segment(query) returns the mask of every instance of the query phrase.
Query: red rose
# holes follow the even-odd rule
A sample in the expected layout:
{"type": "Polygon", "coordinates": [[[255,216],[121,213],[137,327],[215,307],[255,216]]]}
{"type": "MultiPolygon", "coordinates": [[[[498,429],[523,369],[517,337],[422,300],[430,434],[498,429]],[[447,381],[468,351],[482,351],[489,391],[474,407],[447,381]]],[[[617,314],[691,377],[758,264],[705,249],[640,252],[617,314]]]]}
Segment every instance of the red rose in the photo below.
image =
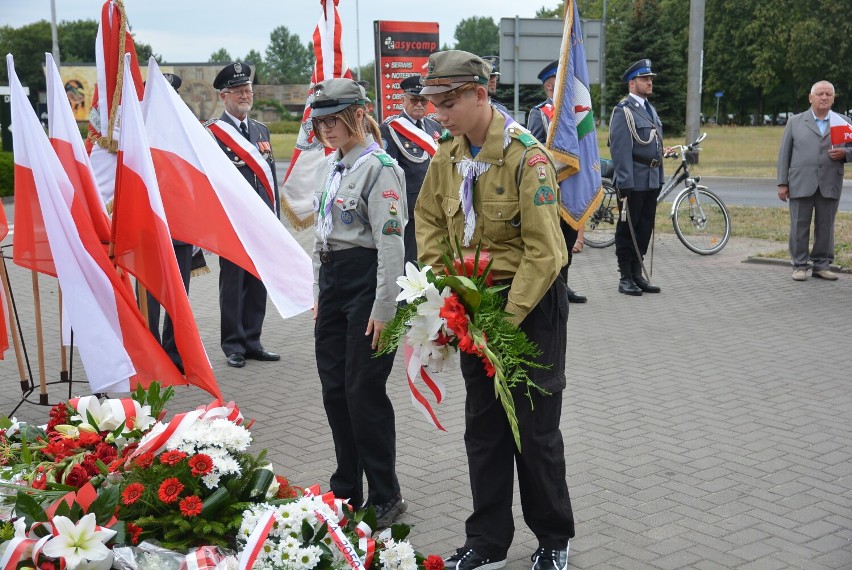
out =
{"type": "Polygon", "coordinates": [[[179,504],[181,512],[184,516],[196,516],[200,514],[202,510],[202,502],[200,498],[194,495],[191,495],[181,500],[179,504]]]}
{"type": "Polygon", "coordinates": [[[190,459],[188,463],[192,470],[192,474],[195,476],[202,476],[211,472],[213,467],[212,459],[209,455],[203,454],[197,454],[190,459]]]}
{"type": "Polygon", "coordinates": [[[126,530],[130,537],[132,544],[136,545],[139,541],[140,535],[143,531],[142,527],[139,526],[129,521],[126,526],[126,530]]]}
{"type": "Polygon", "coordinates": [[[424,562],[424,566],[425,570],[444,570],[444,561],[440,556],[436,555],[429,555],[424,562]]]}
{"type": "Polygon", "coordinates": [[[97,464],[98,458],[94,455],[88,453],[81,464],[86,471],[89,477],[93,477],[100,474],[100,470],[97,464]]]}
{"type": "Polygon", "coordinates": [[[112,446],[106,443],[102,442],[96,447],[95,452],[95,456],[103,462],[108,464],[116,458],[118,454],[116,449],[112,446]]]}
{"type": "Polygon", "coordinates": [[[122,494],[122,503],[126,506],[132,505],[140,499],[145,488],[141,483],[132,483],[126,487],[122,494]]]}
{"type": "Polygon", "coordinates": [[[65,475],[64,484],[78,488],[82,487],[84,485],[89,481],[90,477],[85,468],[79,464],[75,464],[65,475]]]}
{"type": "Polygon", "coordinates": [[[163,481],[158,490],[158,497],[165,503],[169,504],[178,500],[180,494],[184,489],[184,485],[176,478],[170,478],[163,481]]]}
{"type": "Polygon", "coordinates": [[[162,464],[167,465],[174,466],[187,457],[187,454],[178,450],[170,450],[160,455],[159,459],[162,464]]]}

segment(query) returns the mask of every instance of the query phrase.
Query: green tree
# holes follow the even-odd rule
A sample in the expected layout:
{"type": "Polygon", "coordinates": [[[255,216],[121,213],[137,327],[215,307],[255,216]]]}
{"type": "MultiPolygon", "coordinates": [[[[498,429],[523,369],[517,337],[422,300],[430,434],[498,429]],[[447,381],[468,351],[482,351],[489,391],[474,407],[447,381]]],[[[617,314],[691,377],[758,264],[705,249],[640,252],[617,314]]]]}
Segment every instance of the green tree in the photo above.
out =
{"type": "Polygon", "coordinates": [[[499,30],[498,26],[491,17],[484,17],[474,16],[460,21],[455,30],[454,37],[456,41],[455,49],[462,50],[478,55],[491,55],[499,53],[499,30]]]}
{"type": "Polygon", "coordinates": [[[63,62],[90,62],[95,61],[95,40],[99,23],[93,19],[89,20],[63,21],[57,27],[57,33],[60,50],[60,57],[63,62]]]}
{"type": "Polygon", "coordinates": [[[277,84],[309,83],[314,58],[312,49],[302,44],[298,36],[290,33],[286,26],[279,26],[273,30],[270,36],[270,43],[266,50],[266,67],[269,82],[277,84]]]}
{"type": "Polygon", "coordinates": [[[211,54],[208,61],[211,63],[221,63],[225,64],[233,62],[234,60],[226,48],[223,47],[211,54]]]}
{"type": "Polygon", "coordinates": [[[267,70],[263,57],[257,50],[251,49],[241,60],[251,65],[255,70],[254,83],[259,84],[268,83],[267,70]]]}

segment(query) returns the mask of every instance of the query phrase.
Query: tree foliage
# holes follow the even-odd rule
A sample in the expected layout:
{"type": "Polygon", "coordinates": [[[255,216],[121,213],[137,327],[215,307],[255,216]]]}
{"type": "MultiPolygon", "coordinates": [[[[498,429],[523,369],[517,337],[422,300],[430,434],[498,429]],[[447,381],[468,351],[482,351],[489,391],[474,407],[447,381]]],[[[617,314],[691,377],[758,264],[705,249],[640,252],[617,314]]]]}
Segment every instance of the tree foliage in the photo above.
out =
{"type": "Polygon", "coordinates": [[[456,41],[455,49],[462,50],[478,55],[491,55],[499,53],[499,27],[491,17],[484,17],[474,16],[460,21],[455,30],[454,37],[456,41]]]}
{"type": "Polygon", "coordinates": [[[223,47],[211,54],[208,61],[211,63],[219,63],[226,64],[235,61],[232,57],[227,49],[223,47]]]}
{"type": "Polygon", "coordinates": [[[314,58],[312,44],[303,45],[297,35],[290,33],[286,26],[277,26],[270,35],[270,43],[266,50],[266,70],[269,82],[277,84],[309,83],[314,58]]]}

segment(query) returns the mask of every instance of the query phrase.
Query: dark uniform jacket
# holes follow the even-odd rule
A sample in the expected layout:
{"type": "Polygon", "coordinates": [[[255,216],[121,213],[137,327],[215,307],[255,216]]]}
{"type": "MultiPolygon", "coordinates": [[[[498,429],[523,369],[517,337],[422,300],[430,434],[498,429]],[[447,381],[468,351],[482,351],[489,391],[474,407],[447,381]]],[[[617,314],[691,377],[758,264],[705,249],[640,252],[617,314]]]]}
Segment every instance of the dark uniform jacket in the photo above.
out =
{"type": "Polygon", "coordinates": [[[620,189],[639,191],[657,190],[662,186],[664,179],[662,160],[662,138],[663,134],[662,123],[652,106],[650,116],[644,106],[631,96],[627,96],[615,106],[611,119],[609,145],[615,170],[614,179],[615,186],[620,189]],[[642,144],[635,139],[628,124],[625,112],[630,115],[635,126],[636,136],[642,141],[648,141],[656,130],[656,137],[647,144],[642,144]]]}
{"type": "Polygon", "coordinates": [[[552,99],[548,99],[537,105],[530,111],[527,121],[527,128],[533,136],[543,144],[546,144],[547,131],[549,127],[550,121],[542,109],[547,104],[552,104],[552,99]]]}

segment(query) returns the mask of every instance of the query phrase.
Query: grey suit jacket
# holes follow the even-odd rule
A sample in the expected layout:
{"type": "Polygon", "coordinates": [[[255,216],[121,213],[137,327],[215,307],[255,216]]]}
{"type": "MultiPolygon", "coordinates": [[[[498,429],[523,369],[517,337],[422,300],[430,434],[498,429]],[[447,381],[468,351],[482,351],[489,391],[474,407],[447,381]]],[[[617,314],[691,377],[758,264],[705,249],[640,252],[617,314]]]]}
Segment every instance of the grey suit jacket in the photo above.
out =
{"type": "Polygon", "coordinates": [[[663,125],[654,108],[649,116],[643,105],[638,104],[632,97],[627,96],[616,105],[611,116],[609,145],[614,166],[614,180],[616,188],[637,191],[659,190],[664,182],[662,159],[662,148],[663,125]],[[634,140],[627,123],[624,112],[631,113],[637,134],[643,140],[648,140],[653,130],[657,131],[658,139],[646,145],[639,144],[634,140]],[[652,167],[648,164],[654,159],[658,161],[658,166],[652,167]]]}
{"type": "MultiPolygon", "coordinates": [[[[778,156],[777,173],[777,185],[789,185],[789,198],[802,198],[814,195],[818,188],[823,198],[840,199],[843,182],[844,163],[852,161],[852,145],[845,144],[845,157],[843,161],[832,160],[828,155],[831,145],[830,130],[826,128],[826,133],[821,135],[810,108],[804,112],[795,115],[788,120],[782,138],[778,156]]],[[[848,117],[841,115],[848,122],[852,123],[848,117]]]]}

